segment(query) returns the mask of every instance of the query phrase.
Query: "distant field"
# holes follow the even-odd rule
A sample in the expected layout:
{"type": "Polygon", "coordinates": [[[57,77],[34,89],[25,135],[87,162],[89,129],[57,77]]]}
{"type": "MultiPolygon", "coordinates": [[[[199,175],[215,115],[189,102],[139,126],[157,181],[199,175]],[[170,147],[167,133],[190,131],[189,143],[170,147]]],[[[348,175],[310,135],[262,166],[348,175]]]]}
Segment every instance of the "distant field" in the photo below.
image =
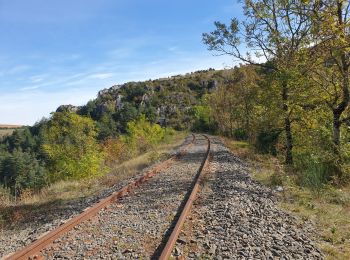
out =
{"type": "Polygon", "coordinates": [[[9,135],[16,129],[22,127],[21,125],[10,125],[0,124],[0,137],[7,136],[5,135],[9,135]]]}
{"type": "Polygon", "coordinates": [[[7,129],[0,129],[0,137],[7,136],[5,135],[9,135],[16,129],[9,129],[11,128],[7,129]]]}
{"type": "Polygon", "coordinates": [[[0,129],[6,128],[7,129],[14,129],[22,127],[22,125],[12,125],[0,124],[0,129]]]}

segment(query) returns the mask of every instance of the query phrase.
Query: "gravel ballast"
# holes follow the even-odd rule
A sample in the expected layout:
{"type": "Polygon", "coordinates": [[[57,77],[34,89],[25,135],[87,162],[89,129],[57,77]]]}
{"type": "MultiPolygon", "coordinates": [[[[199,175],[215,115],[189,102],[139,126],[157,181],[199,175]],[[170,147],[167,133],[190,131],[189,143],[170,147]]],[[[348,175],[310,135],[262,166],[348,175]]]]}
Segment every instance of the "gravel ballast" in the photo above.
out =
{"type": "Polygon", "coordinates": [[[174,256],[183,256],[187,259],[323,259],[322,255],[309,238],[313,231],[312,226],[299,220],[277,207],[277,200],[272,190],[251,179],[247,165],[231,153],[218,138],[212,137],[212,159],[200,192],[191,214],[186,221],[182,232],[173,251],[174,256]]]}

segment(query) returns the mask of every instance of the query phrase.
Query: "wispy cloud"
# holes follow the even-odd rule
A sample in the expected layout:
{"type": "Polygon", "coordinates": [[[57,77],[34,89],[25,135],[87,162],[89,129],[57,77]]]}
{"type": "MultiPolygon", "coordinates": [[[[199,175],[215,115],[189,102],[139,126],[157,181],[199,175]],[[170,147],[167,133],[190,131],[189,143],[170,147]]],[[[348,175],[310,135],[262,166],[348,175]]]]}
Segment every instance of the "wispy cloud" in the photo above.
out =
{"type": "MultiPolygon", "coordinates": [[[[31,68],[31,66],[22,64],[18,65],[16,65],[9,68],[3,68],[0,72],[0,76],[11,75],[12,75],[20,73],[27,71],[31,68]]],[[[2,67],[4,67],[3,65],[2,67]]]]}
{"type": "Polygon", "coordinates": [[[89,76],[89,78],[96,79],[104,79],[111,78],[116,74],[112,73],[95,73],[97,74],[93,74],[89,76]]]}
{"type": "Polygon", "coordinates": [[[33,83],[37,83],[41,82],[45,79],[45,75],[37,75],[29,77],[30,82],[33,83]]]}
{"type": "Polygon", "coordinates": [[[28,87],[24,87],[19,90],[23,91],[34,90],[39,88],[39,86],[30,86],[28,87]]]}

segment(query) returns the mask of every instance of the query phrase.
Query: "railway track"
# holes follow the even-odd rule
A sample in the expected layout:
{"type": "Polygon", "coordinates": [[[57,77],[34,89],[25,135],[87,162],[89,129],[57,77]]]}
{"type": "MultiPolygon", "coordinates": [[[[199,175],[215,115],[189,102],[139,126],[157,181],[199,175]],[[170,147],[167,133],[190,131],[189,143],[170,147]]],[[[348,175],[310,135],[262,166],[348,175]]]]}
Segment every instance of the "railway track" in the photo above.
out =
{"type": "Polygon", "coordinates": [[[33,243],[5,259],[34,259],[91,258],[139,258],[168,259],[172,251],[187,215],[188,215],[199,188],[199,180],[208,162],[210,150],[210,140],[206,135],[197,136],[193,135],[192,141],[188,144],[176,155],[160,164],[140,178],[124,187],[54,230],[46,234],[33,243]]]}

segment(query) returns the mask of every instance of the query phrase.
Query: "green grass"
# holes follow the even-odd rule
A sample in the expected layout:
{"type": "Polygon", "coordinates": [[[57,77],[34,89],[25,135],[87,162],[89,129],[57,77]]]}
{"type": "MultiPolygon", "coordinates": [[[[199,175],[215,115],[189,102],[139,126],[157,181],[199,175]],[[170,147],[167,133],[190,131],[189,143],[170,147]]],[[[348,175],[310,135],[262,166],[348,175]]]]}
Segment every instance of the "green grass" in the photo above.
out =
{"type": "Polygon", "coordinates": [[[257,154],[249,144],[225,139],[225,142],[234,154],[248,161],[252,167],[252,177],[263,184],[271,187],[276,186],[283,186],[284,191],[279,193],[280,203],[280,207],[298,216],[302,220],[309,220],[313,222],[316,229],[316,233],[314,239],[325,255],[327,259],[350,259],[350,185],[341,188],[337,188],[327,185],[317,190],[310,188],[298,186],[297,181],[296,174],[292,172],[287,174],[279,159],[268,155],[263,155],[257,154]]]}

